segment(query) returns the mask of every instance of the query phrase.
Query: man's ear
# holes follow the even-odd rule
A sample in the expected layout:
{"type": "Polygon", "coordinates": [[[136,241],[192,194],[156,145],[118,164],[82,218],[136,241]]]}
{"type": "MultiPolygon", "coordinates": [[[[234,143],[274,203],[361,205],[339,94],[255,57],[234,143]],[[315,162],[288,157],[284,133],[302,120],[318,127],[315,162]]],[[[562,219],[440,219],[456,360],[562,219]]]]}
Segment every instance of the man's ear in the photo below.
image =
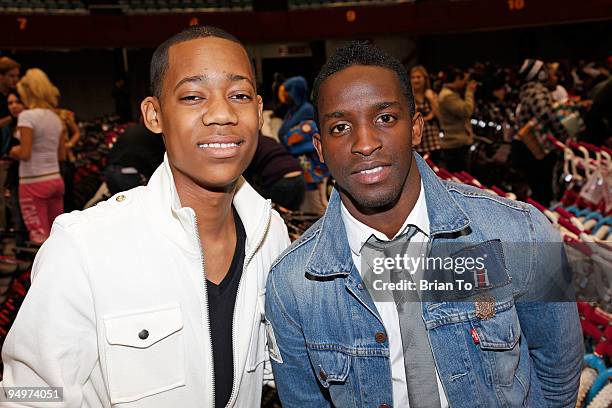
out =
{"type": "Polygon", "coordinates": [[[141,111],[144,123],[147,128],[154,133],[158,134],[163,132],[163,126],[161,116],[161,110],[159,102],[157,98],[153,96],[149,96],[144,99],[141,103],[141,111]]]}
{"type": "Polygon", "coordinates": [[[322,151],[321,141],[321,137],[320,133],[316,133],[313,138],[313,144],[320,160],[323,163],[325,163],[322,151]]]}
{"type": "Polygon", "coordinates": [[[412,148],[418,145],[421,143],[423,126],[424,126],[424,122],[423,117],[420,112],[415,112],[415,113],[412,119],[412,133],[411,138],[412,148]]]}
{"type": "Polygon", "coordinates": [[[259,130],[261,130],[264,124],[263,109],[263,101],[261,96],[257,94],[258,114],[259,126],[259,130]]]}

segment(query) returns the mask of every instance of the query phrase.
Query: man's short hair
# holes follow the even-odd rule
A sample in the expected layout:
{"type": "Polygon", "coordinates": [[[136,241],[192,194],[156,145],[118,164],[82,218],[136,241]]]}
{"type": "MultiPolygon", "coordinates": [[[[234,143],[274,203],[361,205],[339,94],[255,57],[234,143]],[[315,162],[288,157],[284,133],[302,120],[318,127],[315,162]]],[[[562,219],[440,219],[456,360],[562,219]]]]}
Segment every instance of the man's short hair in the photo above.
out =
{"type": "Polygon", "coordinates": [[[353,41],[347,45],[338,49],[330,58],[320,71],[314,82],[313,91],[313,103],[315,110],[315,119],[318,125],[318,100],[320,87],[325,80],[332,75],[350,67],[358,65],[382,67],[394,71],[398,78],[403,94],[406,98],[411,115],[414,116],[415,112],[415,107],[414,98],[409,77],[407,71],[399,60],[383,51],[378,47],[367,41],[353,41]]]}
{"type": "Polygon", "coordinates": [[[222,29],[212,26],[206,26],[196,25],[188,28],[176,34],[164,42],[154,51],[151,62],[150,69],[150,85],[152,94],[159,99],[161,96],[163,85],[163,81],[168,68],[168,51],[170,47],[176,44],[196,39],[211,37],[225,39],[236,43],[244,48],[244,45],[236,37],[222,29]]]}
{"type": "Polygon", "coordinates": [[[14,69],[18,69],[20,68],[20,64],[10,58],[5,56],[0,58],[0,75],[4,75],[8,72],[14,69]]]}
{"type": "Polygon", "coordinates": [[[455,81],[457,79],[462,79],[465,77],[466,73],[467,72],[462,69],[453,67],[451,67],[446,70],[444,82],[447,83],[451,83],[455,81]]]}

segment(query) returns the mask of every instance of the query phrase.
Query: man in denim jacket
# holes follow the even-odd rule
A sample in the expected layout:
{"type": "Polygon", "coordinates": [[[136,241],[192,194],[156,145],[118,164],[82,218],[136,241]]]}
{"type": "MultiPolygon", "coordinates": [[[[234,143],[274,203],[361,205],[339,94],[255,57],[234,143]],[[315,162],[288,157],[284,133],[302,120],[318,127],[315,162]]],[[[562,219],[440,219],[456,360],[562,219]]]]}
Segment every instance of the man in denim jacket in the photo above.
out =
{"type": "Polygon", "coordinates": [[[571,281],[560,237],[541,213],[527,204],[488,194],[479,189],[440,180],[412,148],[420,142],[423,119],[415,110],[408,78],[400,63],[374,46],[355,42],[335,52],[314,83],[314,100],[321,137],[313,142],[337,183],[324,216],[276,260],[269,275],[266,296],[266,321],[269,349],[279,394],[284,407],[484,407],[575,407],[583,350],[581,331],[575,303],[571,301],[571,281]],[[408,248],[424,248],[429,257],[440,255],[455,261],[455,270],[418,271],[432,283],[449,284],[452,289],[420,293],[416,318],[410,318],[398,305],[381,297],[365,256],[366,242],[399,242],[411,231],[408,248]],[[456,261],[471,257],[485,259],[485,268],[472,265],[466,273],[456,261]],[[420,326],[425,341],[417,341],[420,326]],[[429,359],[430,367],[416,364],[429,359]],[[459,280],[470,284],[458,289],[459,280]],[[425,352],[414,352],[425,344],[425,352]]]}

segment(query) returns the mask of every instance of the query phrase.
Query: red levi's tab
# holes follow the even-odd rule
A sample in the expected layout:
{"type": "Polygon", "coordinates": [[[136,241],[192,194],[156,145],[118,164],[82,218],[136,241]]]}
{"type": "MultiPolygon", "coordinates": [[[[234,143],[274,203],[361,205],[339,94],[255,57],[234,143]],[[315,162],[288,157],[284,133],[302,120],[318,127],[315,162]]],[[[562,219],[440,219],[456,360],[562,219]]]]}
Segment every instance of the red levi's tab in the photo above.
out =
{"type": "Polygon", "coordinates": [[[476,330],[472,328],[470,332],[471,335],[473,340],[476,345],[480,343],[480,340],[476,330]]]}

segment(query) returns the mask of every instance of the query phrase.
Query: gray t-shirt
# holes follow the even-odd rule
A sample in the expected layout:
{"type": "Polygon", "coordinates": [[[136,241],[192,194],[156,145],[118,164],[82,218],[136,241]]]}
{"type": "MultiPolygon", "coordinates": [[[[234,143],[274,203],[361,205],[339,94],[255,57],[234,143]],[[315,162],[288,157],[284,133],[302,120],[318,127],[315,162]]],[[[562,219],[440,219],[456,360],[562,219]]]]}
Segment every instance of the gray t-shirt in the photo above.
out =
{"type": "Polygon", "coordinates": [[[20,160],[19,174],[20,178],[46,175],[59,172],[58,150],[60,138],[63,130],[63,125],[56,113],[49,109],[41,109],[37,108],[23,111],[19,116],[17,126],[18,128],[23,127],[32,129],[32,152],[30,160],[20,160]]]}

